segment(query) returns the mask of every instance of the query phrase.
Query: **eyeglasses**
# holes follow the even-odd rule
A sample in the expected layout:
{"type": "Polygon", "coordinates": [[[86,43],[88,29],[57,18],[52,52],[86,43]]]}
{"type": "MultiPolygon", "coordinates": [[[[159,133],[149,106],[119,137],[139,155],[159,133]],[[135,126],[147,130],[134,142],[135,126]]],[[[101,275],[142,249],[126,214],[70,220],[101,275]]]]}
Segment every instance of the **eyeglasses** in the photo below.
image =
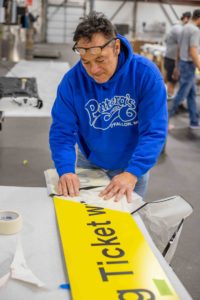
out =
{"type": "Polygon", "coordinates": [[[112,38],[103,45],[101,46],[96,46],[88,48],[80,47],[76,47],[76,43],[73,47],[72,50],[77,54],[82,55],[86,54],[87,50],[88,51],[92,54],[98,55],[101,54],[102,50],[103,49],[113,41],[117,39],[116,38],[112,38]]]}

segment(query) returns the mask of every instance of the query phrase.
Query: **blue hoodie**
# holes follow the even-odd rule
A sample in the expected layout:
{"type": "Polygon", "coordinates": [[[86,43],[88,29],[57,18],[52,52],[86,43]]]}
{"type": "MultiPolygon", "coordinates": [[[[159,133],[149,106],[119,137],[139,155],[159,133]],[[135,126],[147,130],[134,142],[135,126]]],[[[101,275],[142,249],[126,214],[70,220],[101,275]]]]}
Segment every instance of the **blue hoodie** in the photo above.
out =
{"type": "Polygon", "coordinates": [[[163,80],[160,73],[155,64],[144,57],[134,54],[131,46],[126,38],[118,35],[118,37],[121,41],[121,50],[117,69],[113,76],[106,83],[98,83],[88,75],[80,60],[70,71],[67,71],[58,88],[56,99],[52,109],[52,118],[53,120],[50,131],[50,145],[54,162],[59,176],[70,172],[75,173],[75,163],[76,159],[75,144],[77,143],[81,151],[88,160],[93,164],[103,169],[112,170],[122,169],[133,174],[139,178],[149,170],[156,162],[163,147],[166,138],[167,130],[167,117],[166,91],[163,80]]]}

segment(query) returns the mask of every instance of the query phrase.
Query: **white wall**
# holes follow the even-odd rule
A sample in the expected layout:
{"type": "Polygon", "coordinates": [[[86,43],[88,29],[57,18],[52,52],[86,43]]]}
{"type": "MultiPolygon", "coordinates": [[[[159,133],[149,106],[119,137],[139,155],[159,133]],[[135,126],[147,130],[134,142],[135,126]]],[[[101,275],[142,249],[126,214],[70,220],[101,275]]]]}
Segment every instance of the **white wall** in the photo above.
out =
{"type": "MultiPolygon", "coordinates": [[[[146,29],[150,28],[152,24],[162,22],[166,23],[166,33],[170,30],[171,26],[168,20],[162,10],[159,3],[149,3],[139,2],[137,5],[137,17],[136,28],[137,36],[142,37],[143,33],[143,27],[141,23],[146,22],[146,29]]],[[[133,12],[134,2],[127,1],[112,21],[114,23],[123,23],[128,24],[132,29],[133,25],[133,12]]],[[[94,0],[94,10],[105,13],[108,18],[111,18],[115,12],[120,6],[124,1],[116,1],[112,0],[108,1],[100,0],[94,0]]],[[[54,36],[55,42],[65,42],[61,40],[62,32],[65,28],[65,24],[61,24],[62,22],[62,14],[60,14],[60,24],[58,27],[58,22],[52,18],[50,21],[49,25],[52,29],[52,35],[54,36]],[[59,35],[55,38],[54,32],[56,31],[59,26],[59,35]]],[[[66,42],[70,42],[71,37],[75,27],[79,17],[79,12],[75,14],[74,12],[70,13],[68,8],[68,19],[71,24],[74,23],[73,28],[70,32],[70,37],[66,42]],[[70,21],[69,19],[70,14],[70,21]]],[[[183,12],[188,11],[192,11],[200,7],[180,5],[172,5],[178,15],[181,16],[183,12]]],[[[34,15],[41,14],[41,0],[33,0],[33,4],[30,8],[30,10],[34,15]]],[[[170,17],[175,23],[176,18],[171,9],[169,5],[165,4],[164,6],[170,17]]],[[[41,19],[40,17],[35,25],[39,34],[41,27],[41,19]]],[[[64,0],[49,0],[48,2],[54,4],[52,3],[60,4],[64,0]]],[[[72,0],[68,2],[74,3],[78,3],[83,4],[84,0],[72,0]]],[[[87,12],[89,12],[90,4],[88,0],[87,5],[87,12]]],[[[131,39],[132,35],[131,31],[127,37],[131,39]]],[[[55,19],[58,17],[55,15],[55,19]]]]}

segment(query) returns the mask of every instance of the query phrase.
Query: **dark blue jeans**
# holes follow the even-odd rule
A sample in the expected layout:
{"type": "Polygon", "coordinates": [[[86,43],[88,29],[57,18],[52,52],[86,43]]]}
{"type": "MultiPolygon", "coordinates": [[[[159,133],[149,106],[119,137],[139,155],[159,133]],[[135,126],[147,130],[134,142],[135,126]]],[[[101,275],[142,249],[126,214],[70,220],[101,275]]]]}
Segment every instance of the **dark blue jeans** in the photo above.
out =
{"type": "MultiPolygon", "coordinates": [[[[144,197],[147,190],[149,178],[149,172],[147,172],[147,173],[140,177],[137,182],[135,187],[134,192],[135,192],[143,198],[144,197]]],[[[84,157],[80,151],[78,151],[77,167],[91,169],[96,168],[94,169],[99,169],[99,168],[91,163],[84,157]]],[[[115,176],[123,172],[125,170],[120,169],[114,170],[105,170],[103,169],[109,178],[111,179],[115,176]]]]}
{"type": "Polygon", "coordinates": [[[179,64],[180,74],[179,89],[176,95],[173,100],[172,108],[169,112],[169,117],[173,116],[176,112],[180,103],[185,99],[187,99],[187,104],[189,113],[190,121],[190,125],[195,126],[199,124],[199,115],[196,100],[195,76],[195,65],[191,62],[187,62],[180,60],[179,64]]]}

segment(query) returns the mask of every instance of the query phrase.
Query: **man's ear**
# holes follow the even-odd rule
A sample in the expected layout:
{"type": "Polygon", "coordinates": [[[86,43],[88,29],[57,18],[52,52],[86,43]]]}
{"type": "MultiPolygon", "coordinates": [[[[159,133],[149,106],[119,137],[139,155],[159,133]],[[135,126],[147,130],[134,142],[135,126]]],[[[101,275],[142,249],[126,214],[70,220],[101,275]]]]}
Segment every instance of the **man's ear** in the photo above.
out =
{"type": "Polygon", "coordinates": [[[121,47],[121,43],[119,39],[116,39],[115,44],[115,52],[118,56],[119,55],[121,47]]]}

